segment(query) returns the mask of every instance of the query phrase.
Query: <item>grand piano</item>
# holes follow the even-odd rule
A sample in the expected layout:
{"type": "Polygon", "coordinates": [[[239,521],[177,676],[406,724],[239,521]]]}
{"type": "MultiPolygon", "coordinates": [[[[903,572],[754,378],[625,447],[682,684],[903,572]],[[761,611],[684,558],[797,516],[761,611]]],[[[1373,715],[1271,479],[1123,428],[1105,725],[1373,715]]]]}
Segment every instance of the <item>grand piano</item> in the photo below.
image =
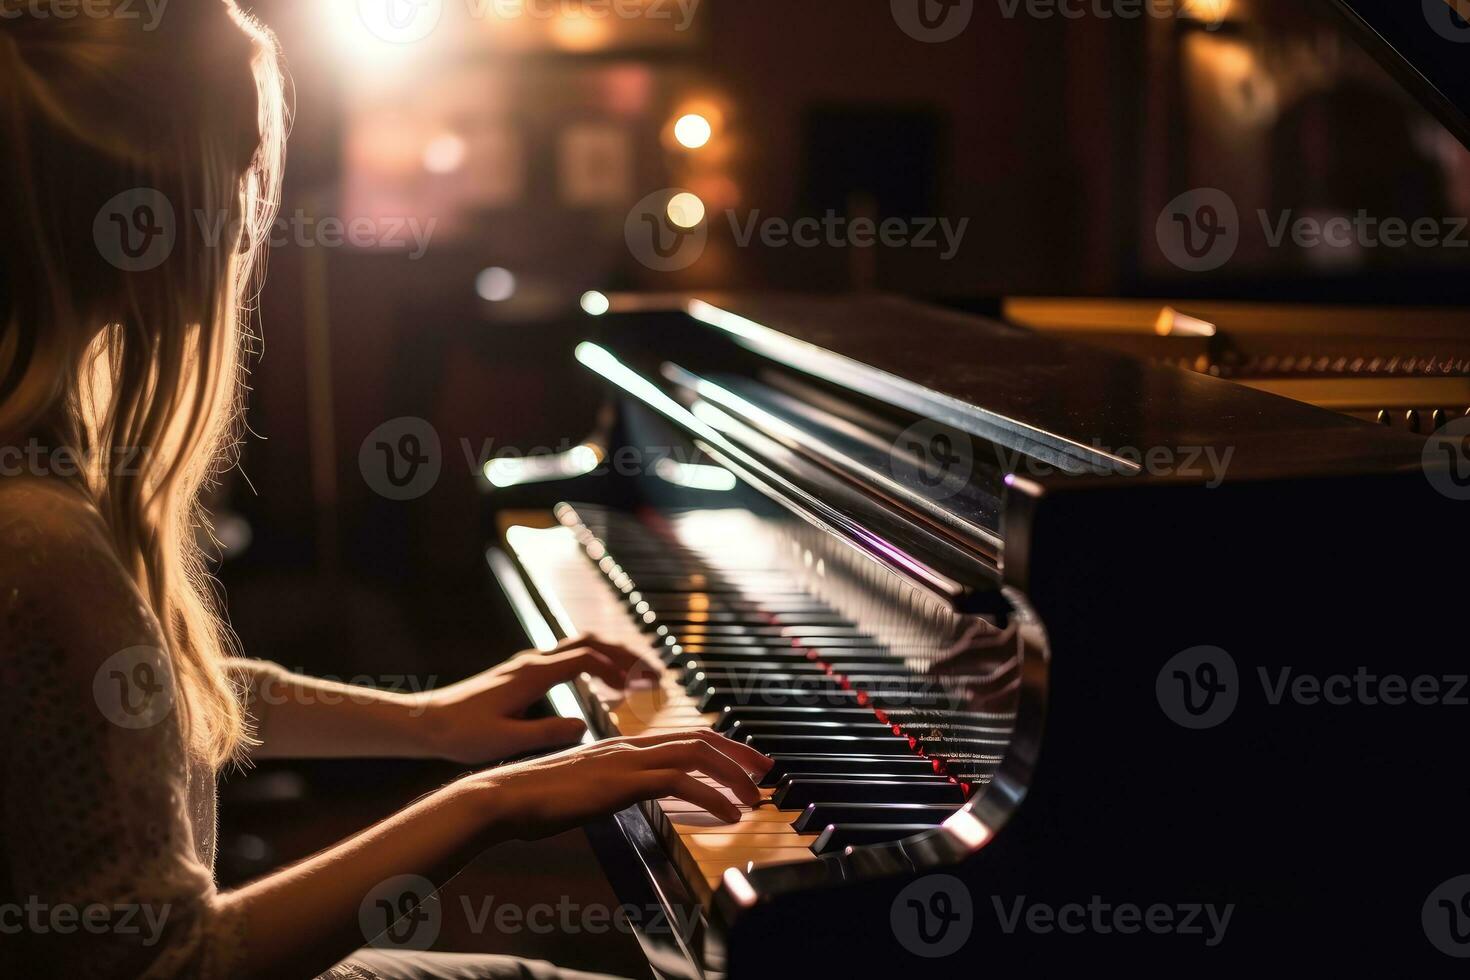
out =
{"type": "MultiPolygon", "coordinates": [[[[1420,340],[1438,369],[1393,372],[1394,402],[1383,406],[1382,336],[1292,330],[1288,312],[1260,331],[1237,309],[1241,338],[1260,356],[1215,358],[1225,337],[1183,357],[1210,317],[1108,344],[1066,329],[1065,307],[1011,302],[991,317],[893,297],[696,294],[617,294],[595,304],[573,357],[606,386],[608,410],[586,443],[535,476],[569,476],[497,495],[488,564],[537,645],[589,630],[643,650],[666,667],[620,693],[587,676],[552,693],[553,710],[588,721],[590,737],[707,726],[774,757],[760,804],[731,826],[676,800],[654,800],[587,829],[612,884],[629,904],[661,907],[665,926],[638,932],[654,974],[665,977],[969,975],[1025,969],[1049,976],[1107,965],[1220,976],[1286,956],[1321,969],[1389,966],[1416,976],[1449,973],[1470,953],[1470,785],[1461,760],[1470,694],[1457,561],[1470,545],[1469,350],[1450,310],[1420,340]],[[1306,352],[1298,372],[1269,350],[1284,335],[1306,352]]],[[[1348,2],[1340,11],[1450,130],[1465,137],[1466,47],[1426,25],[1419,3],[1348,2]]]]}

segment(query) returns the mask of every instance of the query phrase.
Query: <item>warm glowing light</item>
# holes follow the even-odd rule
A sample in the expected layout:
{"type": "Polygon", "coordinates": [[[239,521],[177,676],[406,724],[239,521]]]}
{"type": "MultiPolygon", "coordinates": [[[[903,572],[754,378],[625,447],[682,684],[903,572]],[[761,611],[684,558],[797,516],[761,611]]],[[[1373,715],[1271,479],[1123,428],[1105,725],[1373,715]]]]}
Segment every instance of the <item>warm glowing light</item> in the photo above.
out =
{"type": "Polygon", "coordinates": [[[585,12],[572,8],[564,10],[552,23],[550,31],[553,41],[561,48],[572,51],[591,51],[605,46],[610,38],[610,27],[605,18],[596,17],[585,12]]]}
{"type": "Polygon", "coordinates": [[[967,809],[961,809],[948,818],[943,825],[945,829],[956,835],[970,850],[977,850],[988,842],[992,835],[992,831],[967,809]]]}
{"type": "Polygon", "coordinates": [[[1232,0],[1184,0],[1179,8],[1181,16],[1204,23],[1211,26],[1218,26],[1224,22],[1231,12],[1232,0]]]}
{"type": "Polygon", "coordinates": [[[482,470],[486,480],[494,487],[502,489],[521,485],[567,479],[592,473],[600,463],[602,457],[594,447],[584,444],[564,453],[524,457],[503,457],[488,461],[482,470]]]}
{"type": "Polygon", "coordinates": [[[667,215],[671,223],[680,228],[689,229],[696,227],[704,220],[706,213],[704,202],[697,196],[689,192],[680,192],[672,197],[667,206],[667,215]]]}
{"type": "Polygon", "coordinates": [[[674,135],[679,144],[689,149],[698,149],[707,145],[713,136],[713,126],[707,118],[697,113],[682,115],[676,122],[674,128],[674,135]]]}
{"type": "Polygon", "coordinates": [[[602,316],[611,310],[611,303],[608,297],[599,291],[588,291],[582,295],[580,302],[581,308],[591,316],[602,316]]]}
{"type": "Polygon", "coordinates": [[[352,66],[378,68],[401,63],[417,54],[437,30],[444,11],[444,0],[422,0],[416,4],[402,5],[395,3],[364,4],[356,0],[322,0],[318,7],[326,20],[324,33],[352,66]]]}
{"type": "Polygon", "coordinates": [[[703,490],[715,492],[727,492],[735,489],[737,482],[733,474],[721,467],[697,464],[681,463],[667,457],[659,460],[655,466],[656,475],[667,482],[689,489],[703,490]]]}
{"type": "Polygon", "coordinates": [[[499,267],[491,267],[480,272],[476,278],[476,291],[481,298],[489,302],[502,302],[508,300],[514,296],[517,286],[516,278],[509,270],[499,267]]]}
{"type": "Polygon", "coordinates": [[[1155,322],[1155,331],[1160,336],[1209,337],[1215,336],[1217,331],[1215,324],[1183,312],[1169,306],[1164,306],[1155,322]]]}
{"type": "Polygon", "coordinates": [[[435,174],[449,174],[459,169],[464,163],[468,155],[468,146],[463,138],[453,133],[443,133],[430,141],[425,148],[423,154],[423,165],[428,172],[435,174]]]}

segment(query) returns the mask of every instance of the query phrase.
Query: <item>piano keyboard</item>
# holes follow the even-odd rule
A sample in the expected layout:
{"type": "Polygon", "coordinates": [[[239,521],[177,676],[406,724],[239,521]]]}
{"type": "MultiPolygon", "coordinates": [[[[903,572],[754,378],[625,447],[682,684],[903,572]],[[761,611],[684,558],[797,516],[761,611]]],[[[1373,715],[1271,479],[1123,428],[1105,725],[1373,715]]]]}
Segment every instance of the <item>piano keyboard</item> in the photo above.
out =
{"type": "MultiPolygon", "coordinates": [[[[720,511],[721,539],[741,546],[697,541],[697,521],[638,520],[631,516],[562,506],[557,528],[511,528],[506,540],[565,635],[591,632],[664,663],[663,673],[636,680],[621,692],[586,674],[576,682],[580,701],[590,712],[593,730],[604,737],[706,727],[751,745],[776,760],[763,782],[759,807],[743,806],[740,822],[728,825],[692,804],[669,798],[645,803],[644,812],[692,890],[708,903],[727,870],[812,860],[816,854],[907,837],[941,824],[987,781],[1001,760],[1012,722],[1007,714],[959,711],[946,685],[919,673],[887,643],[845,618],[760,548],[760,520],[746,511],[720,511]],[[943,756],[932,752],[924,733],[944,728],[943,756]]],[[[978,678],[966,675],[957,679],[972,687],[978,678]]]]}

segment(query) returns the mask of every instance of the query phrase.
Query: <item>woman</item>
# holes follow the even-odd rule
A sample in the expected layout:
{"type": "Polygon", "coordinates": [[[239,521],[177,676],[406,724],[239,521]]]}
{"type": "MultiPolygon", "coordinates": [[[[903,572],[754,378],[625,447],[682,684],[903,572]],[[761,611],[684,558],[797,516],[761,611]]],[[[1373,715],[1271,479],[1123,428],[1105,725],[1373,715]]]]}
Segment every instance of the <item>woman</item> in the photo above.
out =
{"type": "Polygon", "coordinates": [[[331,969],[342,976],[543,976],[551,967],[492,958],[406,957],[352,952],[368,941],[358,914],[384,882],[407,874],[439,881],[493,841],[545,836],[648,797],[680,796],[730,821],[759,797],[752,779],[770,760],[705,732],[612,741],[468,775],[327,851],[229,893],[212,881],[216,771],[241,759],[289,755],[426,755],[475,764],[575,742],[578,723],[517,717],[552,685],[585,670],[619,685],[638,658],[594,639],[576,640],[549,654],[523,654],[484,675],[417,697],[354,690],[352,698],[320,698],[321,684],[257,661],[231,660],[197,549],[199,488],[230,459],[238,418],[244,314],[278,191],[287,116],[274,39],[228,0],[175,0],[156,22],[140,19],[131,0],[0,0],[0,330],[0,446],[8,450],[0,486],[0,835],[0,963],[0,974],[120,977],[310,977],[331,969]]]}

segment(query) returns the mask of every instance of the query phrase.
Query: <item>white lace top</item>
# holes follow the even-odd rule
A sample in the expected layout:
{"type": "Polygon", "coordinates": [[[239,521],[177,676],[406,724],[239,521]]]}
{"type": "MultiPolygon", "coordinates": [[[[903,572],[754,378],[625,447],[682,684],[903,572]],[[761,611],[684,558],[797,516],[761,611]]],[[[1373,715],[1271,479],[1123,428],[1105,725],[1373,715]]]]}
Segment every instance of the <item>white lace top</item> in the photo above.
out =
{"type": "Polygon", "coordinates": [[[51,976],[221,979],[239,973],[245,924],[219,904],[213,877],[216,789],[213,769],[188,760],[175,711],[156,717],[121,715],[116,684],[150,680],[136,652],[164,646],[158,624],[116,558],[100,518],[77,492],[52,480],[0,479],[0,836],[0,976],[51,976]]]}

